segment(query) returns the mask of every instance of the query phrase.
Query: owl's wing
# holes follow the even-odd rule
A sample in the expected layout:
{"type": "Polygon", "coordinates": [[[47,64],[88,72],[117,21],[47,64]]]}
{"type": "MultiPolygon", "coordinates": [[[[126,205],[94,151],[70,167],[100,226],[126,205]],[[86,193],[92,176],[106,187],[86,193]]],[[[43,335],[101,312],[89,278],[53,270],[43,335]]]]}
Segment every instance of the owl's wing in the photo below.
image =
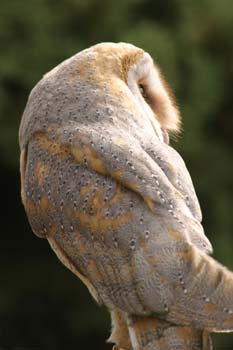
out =
{"type": "MultiPolygon", "coordinates": [[[[212,250],[211,246],[203,231],[200,221],[201,217],[199,206],[189,174],[182,159],[175,151],[165,144],[157,143],[150,145],[151,149],[143,148],[140,143],[128,133],[124,134],[122,129],[118,135],[115,128],[107,127],[108,132],[103,133],[94,127],[77,126],[76,130],[68,127],[66,134],[62,129],[58,137],[61,143],[67,146],[70,144],[71,153],[78,163],[102,175],[109,177],[128,190],[140,196],[146,205],[150,214],[151,219],[147,219],[154,224],[154,233],[157,237],[146,252],[142,248],[139,254],[135,254],[133,268],[140,275],[143,298],[150,300],[151,294],[155,288],[163,288],[163,284],[156,276],[153,284],[151,275],[154,266],[167,281],[169,287],[179,284],[178,292],[168,317],[169,321],[176,322],[180,319],[185,324],[192,322],[202,329],[216,330],[223,329],[233,329],[233,319],[232,310],[233,295],[231,291],[233,286],[233,275],[204,253],[212,250]],[[148,269],[148,255],[151,258],[154,252],[155,258],[149,262],[152,266],[148,269]],[[149,273],[147,280],[141,275],[149,273]],[[156,258],[161,248],[161,257],[156,258]],[[165,235],[166,228],[170,236],[165,235]],[[225,296],[225,300],[221,298],[221,293],[225,296]],[[147,284],[153,285],[152,290],[147,284]]],[[[156,303],[156,298],[152,297],[148,307],[153,309],[153,303],[156,303]]],[[[146,218],[146,209],[142,208],[142,219],[146,218]]],[[[137,212],[138,219],[140,225],[140,212],[137,212]]],[[[134,241],[131,241],[132,247],[134,249],[134,241]]],[[[136,228],[128,228],[135,232],[136,228]]],[[[166,309],[167,303],[162,306],[166,309]]],[[[169,300],[168,292],[166,300],[169,300]]],[[[151,225],[149,231],[153,230],[151,225]]]]}
{"type": "Polygon", "coordinates": [[[110,310],[117,308],[133,315],[150,315],[154,313],[157,317],[179,325],[190,325],[197,328],[215,331],[233,330],[233,316],[232,312],[233,298],[233,275],[209,257],[191,242],[190,231],[199,234],[201,226],[191,213],[182,194],[171,183],[161,167],[145,152],[137,141],[123,135],[109,135],[93,128],[86,129],[80,126],[76,128],[51,129],[48,133],[39,133],[32,138],[22,156],[22,179],[24,204],[32,227],[36,234],[47,237],[51,245],[63,263],[81,278],[97,299],[103,302],[110,310]]]}
{"type": "Polygon", "coordinates": [[[168,221],[175,221],[180,227],[182,232],[185,232],[186,240],[208,253],[212,252],[212,248],[211,244],[205,235],[201,223],[201,214],[200,207],[193,186],[192,181],[183,160],[176,151],[164,143],[158,142],[143,145],[127,131],[120,130],[118,133],[116,128],[111,129],[110,125],[103,131],[95,126],[91,127],[69,125],[66,129],[62,128],[57,136],[62,144],[69,145],[71,152],[79,164],[86,166],[100,174],[109,176],[116,181],[125,187],[140,195],[153,213],[158,214],[158,208],[166,214],[168,221]]]}

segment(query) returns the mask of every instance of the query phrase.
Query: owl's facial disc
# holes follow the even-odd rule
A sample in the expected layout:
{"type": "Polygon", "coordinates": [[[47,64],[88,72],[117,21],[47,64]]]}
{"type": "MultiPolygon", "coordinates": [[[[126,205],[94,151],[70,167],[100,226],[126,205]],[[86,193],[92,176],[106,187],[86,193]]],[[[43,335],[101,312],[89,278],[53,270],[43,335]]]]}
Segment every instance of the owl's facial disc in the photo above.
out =
{"type": "MultiPolygon", "coordinates": [[[[143,98],[147,104],[151,109],[152,112],[154,113],[152,108],[154,103],[151,96],[147,93],[147,87],[141,83],[139,83],[138,86],[141,94],[143,98]]],[[[169,144],[169,135],[168,131],[164,128],[163,128],[159,125],[160,130],[161,128],[162,138],[164,143],[169,144]]],[[[156,133],[157,133],[158,127],[155,128],[155,120],[150,118],[152,125],[152,126],[156,133]]],[[[156,118],[156,115],[154,115],[154,118],[156,118]]]]}
{"type": "Polygon", "coordinates": [[[151,57],[148,53],[144,52],[140,59],[134,64],[129,67],[128,72],[128,86],[132,93],[139,107],[142,111],[144,116],[149,120],[156,135],[159,140],[167,144],[169,143],[169,132],[177,133],[180,129],[180,115],[173,98],[157,67],[155,65],[151,57]]]}

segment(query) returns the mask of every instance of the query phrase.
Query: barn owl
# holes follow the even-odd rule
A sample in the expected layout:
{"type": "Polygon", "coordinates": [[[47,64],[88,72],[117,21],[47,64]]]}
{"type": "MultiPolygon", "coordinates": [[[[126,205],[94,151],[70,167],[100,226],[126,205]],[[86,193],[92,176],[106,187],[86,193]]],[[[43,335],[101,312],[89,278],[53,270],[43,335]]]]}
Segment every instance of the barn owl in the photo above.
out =
{"type": "Polygon", "coordinates": [[[181,157],[169,144],[169,133],[178,131],[180,127],[180,115],[173,98],[157,67],[149,54],[131,44],[121,43],[101,43],[74,55],[47,73],[31,92],[22,119],[19,132],[21,155],[20,161],[23,203],[32,229],[39,237],[46,238],[62,263],[81,279],[97,302],[106,306],[111,314],[113,327],[110,339],[116,347],[128,350],[172,350],[176,349],[195,350],[211,349],[208,333],[233,331],[233,274],[208,255],[213,251],[201,225],[202,215],[190,176],[181,157]]]}

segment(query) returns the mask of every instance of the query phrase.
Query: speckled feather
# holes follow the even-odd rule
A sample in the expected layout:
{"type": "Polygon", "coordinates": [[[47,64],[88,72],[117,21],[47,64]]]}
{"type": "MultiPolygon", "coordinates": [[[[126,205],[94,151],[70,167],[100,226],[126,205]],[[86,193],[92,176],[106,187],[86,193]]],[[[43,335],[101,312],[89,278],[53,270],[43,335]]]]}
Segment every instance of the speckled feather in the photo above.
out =
{"type": "MultiPolygon", "coordinates": [[[[105,305],[113,313],[113,319],[120,321],[127,333],[123,341],[115,328],[122,326],[115,324],[112,339],[119,347],[148,350],[152,349],[210,349],[210,343],[202,338],[206,331],[233,331],[233,275],[207,255],[212,249],[201,225],[201,212],[189,174],[182,159],[176,151],[162,141],[159,132],[139,106],[130,89],[130,69],[149,56],[142,50],[128,44],[115,44],[107,43],[97,45],[70,58],[45,75],[32,91],[23,116],[20,128],[22,198],[32,229],[38,236],[46,238],[62,262],[76,274],[86,284],[94,298],[105,305]]],[[[156,106],[155,122],[171,118],[171,128],[176,129],[168,108],[175,113],[176,107],[162,90],[161,94],[154,93],[162,107],[156,106]],[[167,98],[171,106],[163,107],[167,98]]]]}

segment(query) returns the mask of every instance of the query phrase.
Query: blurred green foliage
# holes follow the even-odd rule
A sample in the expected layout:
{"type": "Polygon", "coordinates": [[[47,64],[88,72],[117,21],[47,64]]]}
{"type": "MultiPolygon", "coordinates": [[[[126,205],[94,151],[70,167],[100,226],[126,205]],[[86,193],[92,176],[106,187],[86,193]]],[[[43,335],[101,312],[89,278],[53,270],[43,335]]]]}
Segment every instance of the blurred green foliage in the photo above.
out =
{"type": "MultiPolygon", "coordinates": [[[[232,212],[233,168],[232,157],[233,135],[233,101],[232,94],[233,72],[233,9],[232,0],[66,0],[1,0],[0,15],[0,155],[2,199],[0,211],[1,215],[0,273],[1,277],[0,304],[0,349],[59,349],[79,347],[102,349],[112,347],[103,344],[109,330],[109,320],[106,311],[97,307],[79,281],[58,262],[45,241],[40,240],[32,235],[20,202],[19,192],[18,159],[19,155],[17,134],[21,116],[30,90],[42,76],[46,72],[66,58],[95,43],[105,41],[123,41],[130,42],[149,51],[159,65],[175,93],[183,116],[183,132],[178,142],[173,143],[185,160],[192,176],[202,206],[205,229],[215,248],[215,256],[233,270],[233,217],[232,212]]],[[[233,349],[233,335],[228,335],[215,336],[215,349],[233,349]]]]}

